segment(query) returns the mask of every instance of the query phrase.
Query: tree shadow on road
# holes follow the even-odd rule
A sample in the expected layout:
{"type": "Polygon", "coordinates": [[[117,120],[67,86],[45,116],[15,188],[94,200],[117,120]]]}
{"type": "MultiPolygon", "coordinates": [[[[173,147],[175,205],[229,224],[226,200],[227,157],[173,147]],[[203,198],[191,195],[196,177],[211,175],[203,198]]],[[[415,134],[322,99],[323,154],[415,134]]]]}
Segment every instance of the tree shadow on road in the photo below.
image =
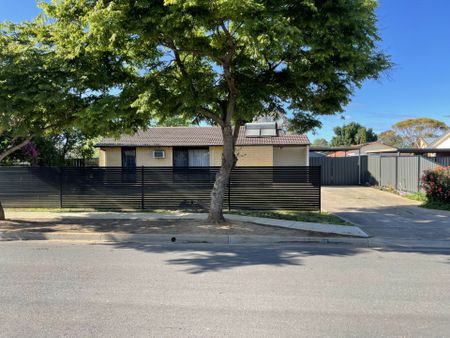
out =
{"type": "Polygon", "coordinates": [[[181,244],[177,243],[173,244],[161,245],[124,242],[120,242],[112,244],[116,249],[133,249],[146,252],[159,254],[164,253],[174,253],[179,258],[174,258],[167,260],[167,264],[181,266],[185,267],[185,272],[193,274],[225,270],[241,267],[252,266],[275,266],[279,267],[292,266],[302,266],[302,259],[311,256],[324,256],[343,257],[357,254],[362,252],[367,249],[352,247],[338,247],[326,245],[310,245],[306,246],[289,244],[285,245],[226,245],[204,244],[181,244]]]}

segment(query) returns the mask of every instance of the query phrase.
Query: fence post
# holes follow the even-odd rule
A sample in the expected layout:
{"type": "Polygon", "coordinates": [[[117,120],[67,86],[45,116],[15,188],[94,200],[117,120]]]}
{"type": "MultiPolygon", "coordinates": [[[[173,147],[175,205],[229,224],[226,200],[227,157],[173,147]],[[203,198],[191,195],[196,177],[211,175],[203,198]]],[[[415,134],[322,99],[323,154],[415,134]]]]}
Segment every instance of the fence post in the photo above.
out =
{"type": "Polygon", "coordinates": [[[231,173],[230,173],[228,181],[228,210],[230,213],[231,209],[231,173]]]}
{"type": "Polygon", "coordinates": [[[145,198],[144,192],[145,194],[144,187],[144,175],[145,169],[144,171],[144,166],[141,166],[141,208],[142,210],[145,209],[145,198]]]}
{"type": "Polygon", "coordinates": [[[382,182],[382,167],[381,154],[379,157],[379,185],[381,188],[382,184],[381,184],[382,182]]]}
{"type": "Polygon", "coordinates": [[[358,157],[358,184],[360,185],[362,184],[361,173],[361,148],[359,148],[358,157]]]}
{"type": "Polygon", "coordinates": [[[59,208],[63,209],[63,168],[61,165],[59,172],[59,208]]]}
{"type": "Polygon", "coordinates": [[[421,180],[421,157],[422,156],[418,155],[418,181],[417,192],[420,192],[421,180]]]}
{"type": "MultiPolygon", "coordinates": [[[[322,185],[321,181],[322,173],[322,167],[320,166],[318,167],[319,175],[319,181],[318,179],[319,185],[319,210],[320,214],[322,212],[321,208],[322,204],[321,197],[322,196],[321,191],[322,185]]],[[[312,170],[311,169],[311,167],[308,167],[308,171],[312,170]]]]}
{"type": "Polygon", "coordinates": [[[396,156],[395,165],[395,188],[396,190],[400,189],[398,187],[398,175],[399,177],[398,172],[398,156],[396,156]]]}

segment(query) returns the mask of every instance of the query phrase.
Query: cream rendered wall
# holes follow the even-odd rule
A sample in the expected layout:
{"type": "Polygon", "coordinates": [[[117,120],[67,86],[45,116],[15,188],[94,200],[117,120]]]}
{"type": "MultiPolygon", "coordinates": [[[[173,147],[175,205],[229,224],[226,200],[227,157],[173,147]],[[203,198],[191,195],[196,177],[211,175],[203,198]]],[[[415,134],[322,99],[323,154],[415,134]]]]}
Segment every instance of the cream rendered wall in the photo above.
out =
{"type": "MultiPolygon", "coordinates": [[[[236,149],[238,160],[236,166],[273,166],[273,148],[270,144],[270,146],[237,146],[236,149]]],[[[210,146],[210,166],[221,166],[222,147],[220,146],[210,146]]]]}
{"type": "Polygon", "coordinates": [[[171,167],[173,164],[173,156],[172,147],[136,147],[136,165],[139,166],[155,166],[153,167],[164,166],[171,167]],[[165,159],[157,159],[153,158],[153,150],[165,150],[165,159]]]}
{"type": "MultiPolygon", "coordinates": [[[[237,146],[236,151],[238,158],[237,166],[304,166],[308,165],[309,155],[307,146],[278,147],[270,145],[268,146],[237,146]]],[[[172,147],[136,147],[136,166],[173,166],[173,154],[172,147]],[[166,154],[166,159],[153,159],[153,150],[165,150],[166,154]]],[[[100,149],[99,160],[99,166],[121,166],[121,147],[109,147],[100,149]]],[[[210,154],[210,166],[221,166],[222,146],[209,146],[210,154]]]]}
{"type": "Polygon", "coordinates": [[[223,146],[210,146],[209,149],[209,156],[210,166],[219,166],[221,165],[222,147],[223,146]]]}
{"type": "Polygon", "coordinates": [[[102,167],[106,166],[106,151],[104,149],[100,149],[99,152],[99,166],[102,167]]]}
{"type": "Polygon", "coordinates": [[[99,166],[120,166],[122,165],[121,152],[121,148],[119,147],[107,147],[109,148],[104,148],[100,149],[99,164],[99,166]]]}
{"type": "Polygon", "coordinates": [[[273,166],[309,166],[309,152],[307,146],[290,146],[282,147],[274,146],[273,151],[273,166]]]}

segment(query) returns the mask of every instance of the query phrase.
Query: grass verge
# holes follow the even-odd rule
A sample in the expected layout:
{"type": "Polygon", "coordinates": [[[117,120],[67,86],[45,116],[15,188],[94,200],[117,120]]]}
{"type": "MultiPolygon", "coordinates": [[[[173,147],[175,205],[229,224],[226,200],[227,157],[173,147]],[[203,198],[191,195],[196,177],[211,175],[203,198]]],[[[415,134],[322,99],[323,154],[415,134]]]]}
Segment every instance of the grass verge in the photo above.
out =
{"type": "Polygon", "coordinates": [[[450,211],[450,204],[438,201],[429,200],[426,195],[426,194],[422,192],[418,192],[418,193],[403,195],[407,198],[409,199],[422,202],[423,203],[419,206],[421,207],[429,209],[441,210],[450,211]]]}
{"type": "MultiPolygon", "coordinates": [[[[233,210],[229,213],[247,216],[262,217],[268,218],[307,222],[331,224],[346,225],[351,226],[354,225],[334,215],[326,212],[311,212],[303,211],[281,210],[265,211],[233,210]]],[[[6,208],[4,212],[53,212],[57,213],[68,212],[106,212],[110,211],[115,212],[137,212],[160,213],[187,212],[205,212],[205,210],[186,210],[182,209],[178,210],[168,210],[158,209],[154,210],[126,209],[122,210],[114,209],[104,209],[82,208],[22,208],[6,208]]],[[[223,212],[227,213],[229,212],[225,211],[223,212]]]]}
{"type": "Polygon", "coordinates": [[[335,215],[325,212],[312,212],[300,211],[284,210],[264,211],[232,210],[231,213],[240,215],[278,219],[297,221],[310,222],[317,223],[334,224],[351,226],[354,224],[347,222],[335,215]]]}

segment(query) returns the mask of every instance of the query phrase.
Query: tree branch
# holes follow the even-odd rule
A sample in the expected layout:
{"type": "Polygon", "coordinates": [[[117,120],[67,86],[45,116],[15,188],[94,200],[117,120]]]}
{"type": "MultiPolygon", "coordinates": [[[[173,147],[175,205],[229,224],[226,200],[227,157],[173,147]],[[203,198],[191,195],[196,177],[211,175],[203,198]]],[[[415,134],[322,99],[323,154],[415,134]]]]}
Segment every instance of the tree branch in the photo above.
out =
{"type": "Polygon", "coordinates": [[[220,118],[220,117],[216,115],[213,111],[204,107],[199,107],[198,106],[197,111],[205,117],[208,118],[212,120],[221,126],[223,126],[223,122],[220,118]]]}
{"type": "Polygon", "coordinates": [[[7,156],[22,148],[26,145],[31,141],[31,138],[28,138],[26,139],[20,143],[14,146],[9,147],[7,150],[0,154],[0,162],[4,160],[7,156]]]}

